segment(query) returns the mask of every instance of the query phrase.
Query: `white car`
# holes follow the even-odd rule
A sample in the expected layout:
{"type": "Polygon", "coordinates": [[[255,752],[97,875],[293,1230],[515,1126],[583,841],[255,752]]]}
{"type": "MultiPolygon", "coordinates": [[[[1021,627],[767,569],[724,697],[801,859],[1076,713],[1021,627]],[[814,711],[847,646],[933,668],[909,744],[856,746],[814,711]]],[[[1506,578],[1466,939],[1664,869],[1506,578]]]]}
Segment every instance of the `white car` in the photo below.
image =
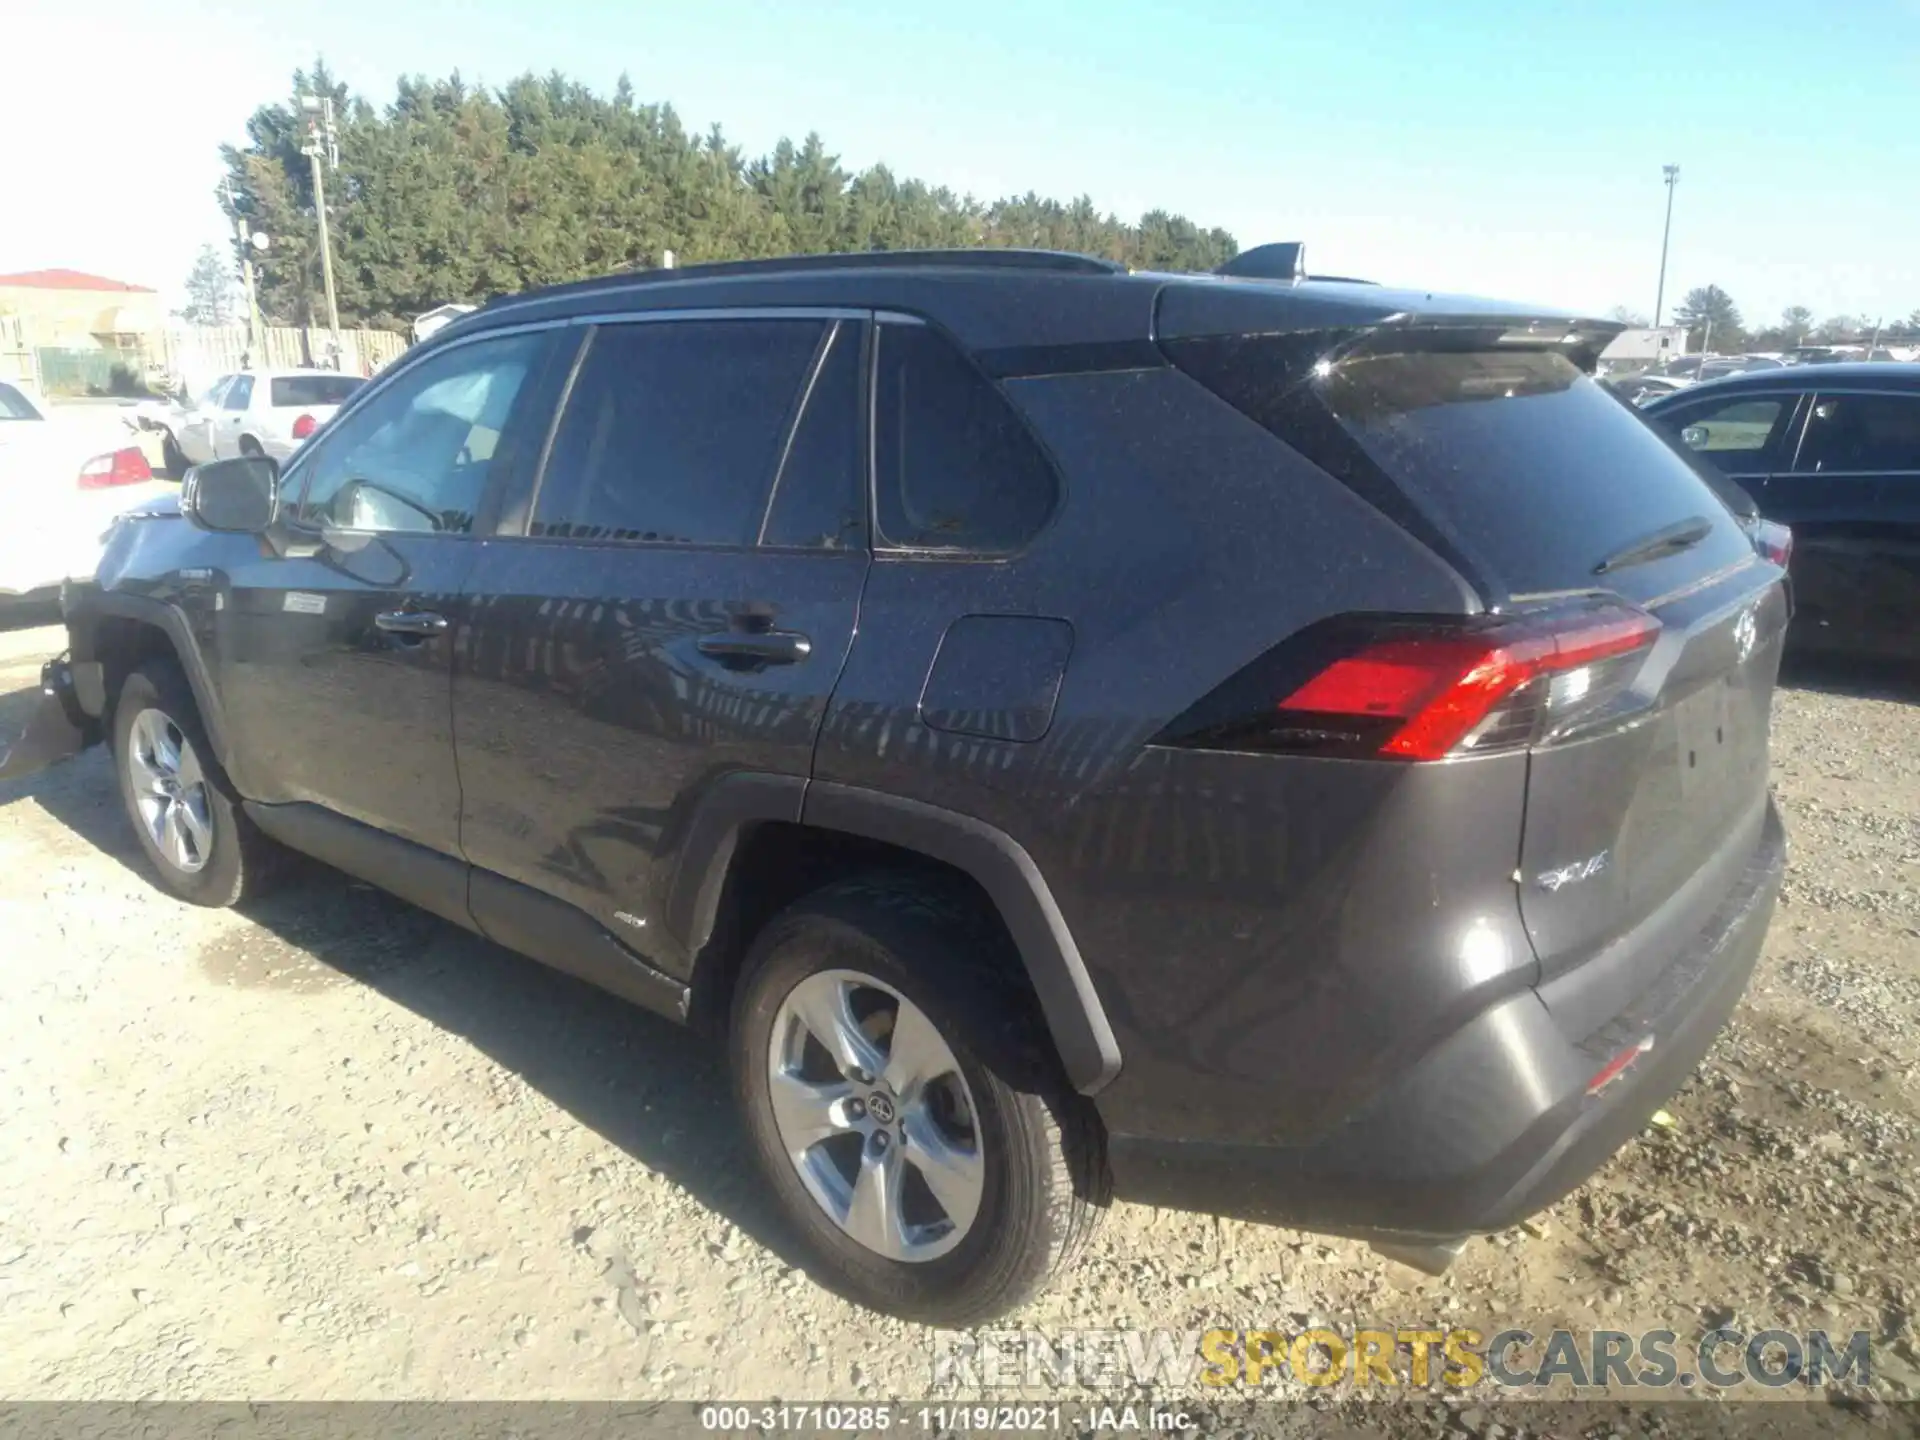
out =
{"type": "Polygon", "coordinates": [[[205,393],[189,403],[174,408],[160,424],[170,444],[168,460],[191,465],[248,454],[264,454],[284,464],[303,441],[316,431],[364,381],[359,377],[328,369],[245,370],[219,377],[205,393]]]}
{"type": "Polygon", "coordinates": [[[155,478],[144,455],[118,415],[91,407],[73,407],[71,413],[47,407],[36,394],[17,382],[0,382],[0,503],[4,503],[5,524],[0,526],[0,604],[53,589],[66,579],[90,577],[98,563],[105,531],[118,514],[178,493],[178,486],[155,478]]]}

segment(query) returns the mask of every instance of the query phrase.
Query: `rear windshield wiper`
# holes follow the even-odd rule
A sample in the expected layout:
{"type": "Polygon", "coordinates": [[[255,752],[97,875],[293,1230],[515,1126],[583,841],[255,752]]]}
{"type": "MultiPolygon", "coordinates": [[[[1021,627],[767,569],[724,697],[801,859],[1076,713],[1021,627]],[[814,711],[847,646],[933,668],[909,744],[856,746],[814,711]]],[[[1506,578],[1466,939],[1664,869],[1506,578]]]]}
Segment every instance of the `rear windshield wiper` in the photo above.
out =
{"type": "Polygon", "coordinates": [[[1613,553],[1594,566],[1593,574],[1599,575],[1664,558],[1691,548],[1712,533],[1712,521],[1696,514],[1654,532],[1613,553]]]}

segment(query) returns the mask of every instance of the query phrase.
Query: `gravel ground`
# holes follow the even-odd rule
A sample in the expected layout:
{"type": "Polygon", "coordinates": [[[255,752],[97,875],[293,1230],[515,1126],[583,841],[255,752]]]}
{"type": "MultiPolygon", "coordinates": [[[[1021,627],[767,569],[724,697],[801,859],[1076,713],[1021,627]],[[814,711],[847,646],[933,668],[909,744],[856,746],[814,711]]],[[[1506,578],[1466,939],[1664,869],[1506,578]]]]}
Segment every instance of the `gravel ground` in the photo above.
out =
{"type": "MultiPolygon", "coordinates": [[[[198,910],[169,900],[146,877],[100,751],[0,790],[0,1398],[228,1399],[925,1397],[932,1387],[933,1331],[858,1311],[810,1282],[756,1187],[721,1069],[682,1031],[316,866],[244,914],[198,910]]],[[[1051,1333],[1070,1328],[1414,1324],[1700,1330],[1712,1324],[1873,1332],[1879,1393],[1920,1395],[1914,1323],[1920,1219],[1920,692],[1861,693],[1828,676],[1781,692],[1775,753],[1777,786],[1793,833],[1793,870],[1755,985],[1709,1059],[1656,1127],[1535,1225],[1471,1245],[1448,1277],[1428,1280],[1342,1240],[1119,1205],[1081,1268],[1014,1322],[1051,1333]]],[[[64,637],[45,628],[0,635],[0,738],[24,724],[38,664],[64,637]]]]}

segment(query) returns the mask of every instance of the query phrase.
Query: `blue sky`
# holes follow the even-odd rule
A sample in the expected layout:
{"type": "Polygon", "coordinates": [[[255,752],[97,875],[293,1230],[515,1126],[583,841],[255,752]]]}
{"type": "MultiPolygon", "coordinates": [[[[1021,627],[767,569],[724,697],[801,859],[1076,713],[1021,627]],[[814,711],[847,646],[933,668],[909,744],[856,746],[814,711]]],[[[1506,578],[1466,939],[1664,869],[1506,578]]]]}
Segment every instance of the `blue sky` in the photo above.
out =
{"type": "Polygon", "coordinates": [[[1710,281],[1727,288],[1752,324],[1800,302],[1816,312],[1898,316],[1920,307],[1920,0],[1606,0],[1602,3],[1472,0],[1148,4],[1133,0],[964,4],[588,0],[326,0],[322,4],[11,0],[6,85],[0,87],[0,271],[65,264],[175,291],[200,243],[219,236],[217,144],[239,138],[254,106],[286,95],[290,71],[321,53],[354,89],[383,104],[400,73],[461,73],[483,83],[557,69],[605,90],[625,71],[642,99],[670,101],[695,128],[717,121],[751,154],[812,127],[853,168],[874,162],[984,197],[1027,191],[1093,200],[1130,218],[1156,204],[1232,230],[1242,243],[1303,238],[1316,269],[1598,310],[1653,307],[1662,209],[1661,163],[1681,163],[1667,296],[1710,281]]]}

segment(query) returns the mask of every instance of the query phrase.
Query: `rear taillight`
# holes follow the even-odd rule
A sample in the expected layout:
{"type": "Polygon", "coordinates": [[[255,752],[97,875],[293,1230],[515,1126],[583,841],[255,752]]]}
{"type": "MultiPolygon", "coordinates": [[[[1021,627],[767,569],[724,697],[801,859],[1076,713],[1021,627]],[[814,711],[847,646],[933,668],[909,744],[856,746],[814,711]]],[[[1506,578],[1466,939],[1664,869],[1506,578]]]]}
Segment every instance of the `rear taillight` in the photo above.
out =
{"type": "Polygon", "coordinates": [[[296,440],[303,440],[310,437],[317,428],[317,422],[311,414],[303,414],[294,420],[291,429],[291,437],[296,440]]]}
{"type": "Polygon", "coordinates": [[[1763,558],[1782,568],[1788,567],[1793,545],[1793,533],[1789,527],[1780,523],[1762,520],[1755,523],[1753,535],[1755,548],[1763,558]]]}
{"type": "Polygon", "coordinates": [[[1602,601],[1456,622],[1354,616],[1316,626],[1261,659],[1167,728],[1159,742],[1204,748],[1279,751],[1423,761],[1522,747],[1590,728],[1627,708],[1629,686],[1661,629],[1654,617],[1622,602],[1602,601]]]}
{"type": "Polygon", "coordinates": [[[98,489],[146,482],[152,479],[152,471],[142,452],[138,448],[129,447],[91,458],[82,465],[76,482],[79,489],[98,489]]]}

